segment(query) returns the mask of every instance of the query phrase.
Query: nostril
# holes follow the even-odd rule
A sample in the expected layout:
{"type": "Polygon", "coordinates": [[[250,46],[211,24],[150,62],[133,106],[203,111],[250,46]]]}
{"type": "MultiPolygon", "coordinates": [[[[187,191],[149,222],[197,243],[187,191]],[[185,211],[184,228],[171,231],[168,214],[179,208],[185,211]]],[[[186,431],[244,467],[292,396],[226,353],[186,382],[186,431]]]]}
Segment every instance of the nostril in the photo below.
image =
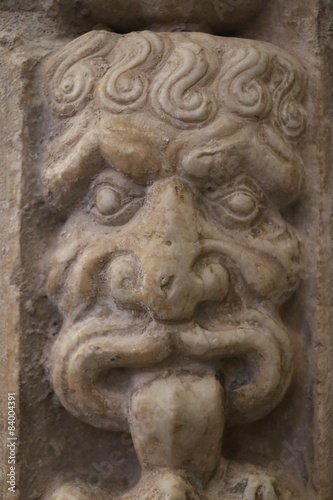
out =
{"type": "Polygon", "coordinates": [[[167,242],[166,240],[166,245],[170,247],[171,247],[173,243],[171,242],[173,241],[168,240],[167,242]]]}

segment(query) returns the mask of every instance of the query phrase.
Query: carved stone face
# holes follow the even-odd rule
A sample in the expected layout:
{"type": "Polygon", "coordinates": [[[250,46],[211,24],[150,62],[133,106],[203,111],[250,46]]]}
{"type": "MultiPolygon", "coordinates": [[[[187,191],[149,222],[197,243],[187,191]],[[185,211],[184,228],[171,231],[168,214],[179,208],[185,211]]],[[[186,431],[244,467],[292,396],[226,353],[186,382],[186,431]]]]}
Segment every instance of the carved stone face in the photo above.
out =
{"type": "MultiPolygon", "coordinates": [[[[211,371],[223,374],[228,411],[225,417],[231,424],[259,419],[277,405],[287,389],[292,373],[292,346],[277,310],[297,288],[301,272],[300,243],[293,229],[283,218],[283,209],[298,197],[302,184],[303,168],[292,144],[304,131],[304,113],[298,101],[304,85],[300,68],[283,52],[264,43],[215,38],[200,34],[135,34],[124,36],[94,32],[82,38],[49,63],[47,84],[54,92],[53,109],[66,116],[81,110],[68,124],[65,134],[50,152],[43,178],[46,195],[67,216],[51,264],[49,288],[64,316],[64,326],[54,346],[52,364],[54,387],[65,407],[82,420],[106,429],[127,429],[130,397],[139,380],[151,380],[169,373],[211,371]],[[106,55],[117,43],[112,61],[106,55]]],[[[217,410],[216,421],[223,421],[217,410]]],[[[217,391],[211,383],[211,394],[217,391]]]]}

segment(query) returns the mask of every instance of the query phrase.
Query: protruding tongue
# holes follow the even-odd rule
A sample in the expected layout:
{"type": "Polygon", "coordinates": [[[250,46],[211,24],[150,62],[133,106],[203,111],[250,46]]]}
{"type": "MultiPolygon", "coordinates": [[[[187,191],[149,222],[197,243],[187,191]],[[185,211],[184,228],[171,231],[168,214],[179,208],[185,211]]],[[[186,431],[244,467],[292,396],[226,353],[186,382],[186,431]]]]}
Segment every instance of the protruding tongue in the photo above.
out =
{"type": "Polygon", "coordinates": [[[206,370],[202,373],[178,372],[165,372],[153,380],[143,379],[141,385],[139,379],[131,400],[131,414],[130,418],[131,432],[135,448],[144,472],[148,472],[160,468],[186,471],[190,476],[195,477],[202,483],[206,483],[210,478],[219,464],[221,453],[221,445],[224,426],[224,394],[223,389],[214,372],[206,370]]]}

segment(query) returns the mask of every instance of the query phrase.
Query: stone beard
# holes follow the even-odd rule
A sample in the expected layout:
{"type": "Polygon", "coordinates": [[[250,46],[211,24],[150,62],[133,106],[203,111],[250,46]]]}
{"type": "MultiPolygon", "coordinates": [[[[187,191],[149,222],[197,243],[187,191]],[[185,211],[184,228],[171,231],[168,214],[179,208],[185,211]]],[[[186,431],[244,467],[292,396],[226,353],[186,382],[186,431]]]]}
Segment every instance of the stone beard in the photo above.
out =
{"type": "MultiPolygon", "coordinates": [[[[230,464],[220,456],[224,427],[255,421],[269,414],[282,400],[290,384],[293,372],[293,348],[289,333],[279,317],[279,308],[297,289],[303,269],[299,237],[282,216],[283,210],[300,196],[303,178],[303,165],[295,149],[307,122],[301,102],[305,84],[302,68],[287,53],[267,43],[192,33],[134,33],[123,36],[98,30],[78,38],[45,63],[45,91],[51,109],[64,120],[63,133],[50,147],[41,176],[46,198],[66,219],[50,264],[49,291],[64,316],[63,328],[53,346],[50,362],[54,389],[66,409],[79,419],[101,429],[130,432],[143,470],[139,485],[122,498],[135,499],[294,500],[303,498],[298,489],[276,480],[259,467],[230,464]]],[[[112,498],[105,492],[91,493],[91,486],[82,484],[71,498],[112,498]]],[[[73,487],[65,484],[49,498],[58,499],[73,487]]]]}

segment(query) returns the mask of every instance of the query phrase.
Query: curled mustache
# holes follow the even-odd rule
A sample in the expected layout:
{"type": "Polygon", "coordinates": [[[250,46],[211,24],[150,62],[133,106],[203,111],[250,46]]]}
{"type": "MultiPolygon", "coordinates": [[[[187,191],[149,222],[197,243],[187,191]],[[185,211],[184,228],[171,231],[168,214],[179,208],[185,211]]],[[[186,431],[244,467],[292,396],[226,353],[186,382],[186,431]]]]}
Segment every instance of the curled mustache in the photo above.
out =
{"type": "Polygon", "coordinates": [[[229,373],[224,373],[227,398],[227,420],[231,425],[257,420],[272,411],[282,399],[290,383],[293,370],[293,349],[286,329],[280,321],[262,312],[249,309],[242,311],[233,318],[207,330],[193,322],[186,325],[171,326],[142,321],[130,324],[119,323],[111,319],[90,318],[68,327],[64,326],[52,349],[51,359],[53,386],[62,404],[70,413],[94,427],[117,431],[129,431],[128,414],[132,388],[131,381],[134,371],[150,371],[167,372],[175,369],[174,356],[180,356],[188,361],[188,370],[194,369],[194,364],[221,364],[223,373],[223,360],[241,357],[245,362],[245,373],[230,378],[229,373]],[[126,382],[119,386],[119,372],[126,382]]]}

